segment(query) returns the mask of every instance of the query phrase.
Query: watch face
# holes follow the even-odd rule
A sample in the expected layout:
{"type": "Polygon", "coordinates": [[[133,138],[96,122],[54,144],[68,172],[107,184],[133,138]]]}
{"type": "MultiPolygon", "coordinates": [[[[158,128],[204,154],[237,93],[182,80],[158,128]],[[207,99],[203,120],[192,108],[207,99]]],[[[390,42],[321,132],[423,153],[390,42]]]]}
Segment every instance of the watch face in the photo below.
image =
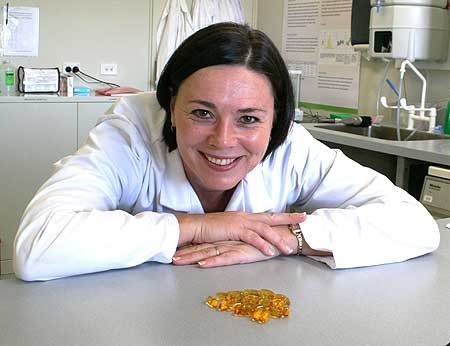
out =
{"type": "Polygon", "coordinates": [[[301,231],[300,225],[298,224],[291,224],[288,226],[291,233],[292,233],[296,235],[297,235],[299,231],[301,231]]]}

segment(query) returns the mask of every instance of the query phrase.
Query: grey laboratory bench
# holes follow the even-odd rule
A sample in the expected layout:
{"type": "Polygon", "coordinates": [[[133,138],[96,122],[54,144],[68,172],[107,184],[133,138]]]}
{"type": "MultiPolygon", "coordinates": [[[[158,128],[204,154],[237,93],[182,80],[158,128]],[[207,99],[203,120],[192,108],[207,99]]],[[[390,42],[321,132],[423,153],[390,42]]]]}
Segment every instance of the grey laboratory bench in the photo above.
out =
{"type": "Polygon", "coordinates": [[[327,124],[309,123],[301,123],[305,128],[317,139],[332,147],[340,149],[350,157],[364,165],[373,168],[389,177],[398,186],[403,188],[411,193],[417,198],[423,183],[423,176],[415,177],[424,173],[429,165],[436,165],[441,167],[450,168],[450,139],[407,141],[396,141],[373,138],[321,128],[321,126],[327,124]]]}
{"type": "Polygon", "coordinates": [[[450,341],[450,230],[444,226],[450,222],[450,218],[438,221],[441,233],[441,245],[435,252],[400,263],[342,270],[330,270],[326,265],[305,257],[280,257],[264,262],[202,270],[196,266],[175,266],[168,264],[147,263],[136,267],[45,282],[26,283],[16,279],[0,280],[0,345],[11,346],[140,346],[149,345],[186,346],[219,345],[273,346],[278,345],[341,346],[446,346],[450,341]],[[219,312],[204,305],[205,298],[219,291],[238,290],[247,288],[267,288],[286,295],[291,299],[291,314],[288,318],[271,320],[266,324],[259,324],[245,317],[236,317],[228,312],[219,312]]]}

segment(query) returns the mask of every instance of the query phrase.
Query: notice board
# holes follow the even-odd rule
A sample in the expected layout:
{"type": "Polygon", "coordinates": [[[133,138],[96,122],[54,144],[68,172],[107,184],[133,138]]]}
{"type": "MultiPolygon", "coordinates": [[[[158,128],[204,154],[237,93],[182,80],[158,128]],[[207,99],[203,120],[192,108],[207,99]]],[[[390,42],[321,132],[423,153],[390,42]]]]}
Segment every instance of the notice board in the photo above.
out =
{"type": "Polygon", "coordinates": [[[357,113],[359,92],[360,60],[360,53],[354,51],[351,45],[351,16],[352,0],[284,0],[284,8],[282,53],[289,69],[301,70],[303,75],[300,96],[301,106],[316,109],[323,109],[338,112],[357,113]]]}

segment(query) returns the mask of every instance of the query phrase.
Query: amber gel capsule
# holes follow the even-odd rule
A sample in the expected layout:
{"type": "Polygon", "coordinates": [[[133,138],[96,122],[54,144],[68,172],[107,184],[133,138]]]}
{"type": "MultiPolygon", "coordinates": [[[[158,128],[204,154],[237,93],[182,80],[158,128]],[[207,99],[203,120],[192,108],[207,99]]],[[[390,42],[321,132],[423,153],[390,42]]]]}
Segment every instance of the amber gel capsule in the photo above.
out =
{"type": "Polygon", "coordinates": [[[248,317],[257,322],[262,324],[267,322],[272,318],[284,318],[289,316],[290,312],[290,302],[289,298],[281,294],[279,294],[267,289],[247,289],[239,291],[235,290],[226,292],[219,292],[214,296],[210,296],[206,299],[205,304],[214,309],[221,311],[231,311],[235,316],[248,317]]]}

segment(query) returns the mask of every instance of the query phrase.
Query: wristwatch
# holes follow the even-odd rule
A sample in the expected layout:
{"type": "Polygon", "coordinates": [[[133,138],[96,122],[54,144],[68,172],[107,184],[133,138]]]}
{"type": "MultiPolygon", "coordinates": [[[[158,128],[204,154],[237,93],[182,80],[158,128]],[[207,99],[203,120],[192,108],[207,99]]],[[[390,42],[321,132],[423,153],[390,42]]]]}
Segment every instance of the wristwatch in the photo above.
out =
{"type": "Polygon", "coordinates": [[[298,243],[297,251],[296,255],[302,255],[303,247],[303,234],[301,229],[300,224],[290,224],[288,227],[290,232],[294,235],[296,236],[298,243]]]}

